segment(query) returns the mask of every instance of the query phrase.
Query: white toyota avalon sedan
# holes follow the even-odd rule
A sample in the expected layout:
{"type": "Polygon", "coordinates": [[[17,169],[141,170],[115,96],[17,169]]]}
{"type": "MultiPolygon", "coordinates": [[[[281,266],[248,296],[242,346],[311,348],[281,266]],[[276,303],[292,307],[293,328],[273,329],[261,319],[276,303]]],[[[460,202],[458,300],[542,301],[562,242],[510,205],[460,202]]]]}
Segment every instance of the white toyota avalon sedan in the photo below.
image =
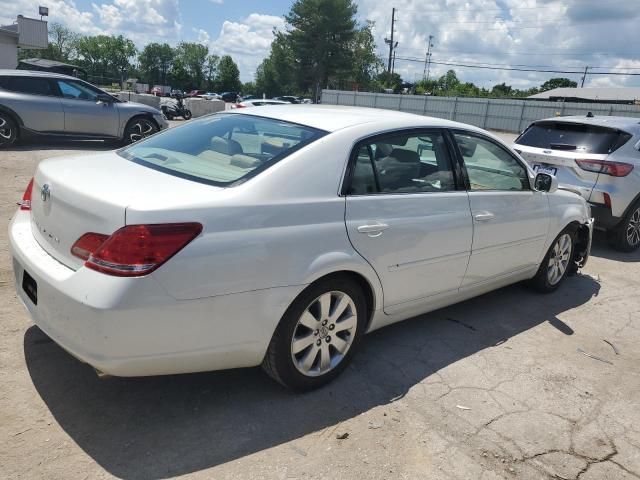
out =
{"type": "Polygon", "coordinates": [[[309,390],[330,381],[346,367],[365,332],[526,279],[540,291],[551,292],[588,260],[593,225],[588,206],[579,195],[558,189],[555,176],[534,173],[518,155],[496,137],[480,129],[451,121],[382,110],[327,106],[281,105],[237,110],[200,118],[115,152],[52,159],[41,162],[9,227],[17,292],[38,326],[72,355],[103,373],[119,376],[159,375],[262,365],[274,379],[295,390],[309,390]]]}

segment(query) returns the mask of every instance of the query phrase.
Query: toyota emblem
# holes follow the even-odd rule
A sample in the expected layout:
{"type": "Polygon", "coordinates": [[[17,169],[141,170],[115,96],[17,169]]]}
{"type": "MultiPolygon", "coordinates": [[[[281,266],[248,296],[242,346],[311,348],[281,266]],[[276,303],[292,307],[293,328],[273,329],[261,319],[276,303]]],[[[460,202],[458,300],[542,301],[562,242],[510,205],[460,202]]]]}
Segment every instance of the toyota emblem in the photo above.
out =
{"type": "Polygon", "coordinates": [[[46,202],[50,197],[50,188],[48,184],[44,184],[41,189],[41,198],[43,202],[46,202]]]}

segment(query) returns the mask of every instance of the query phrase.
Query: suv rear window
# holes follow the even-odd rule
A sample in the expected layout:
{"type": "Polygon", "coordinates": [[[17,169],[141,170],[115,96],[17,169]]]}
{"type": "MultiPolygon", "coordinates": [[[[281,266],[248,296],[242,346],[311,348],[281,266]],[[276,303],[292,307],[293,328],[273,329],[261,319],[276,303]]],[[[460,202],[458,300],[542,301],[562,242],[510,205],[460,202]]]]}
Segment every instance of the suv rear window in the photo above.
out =
{"type": "Polygon", "coordinates": [[[255,175],[294,152],[325,135],[324,131],[279,120],[241,114],[218,114],[192,121],[182,127],[168,130],[120,150],[120,155],[139,164],[180,177],[217,186],[233,186],[255,175]]]}
{"type": "Polygon", "coordinates": [[[567,123],[555,121],[538,122],[531,125],[515,142],[517,144],[534,147],[556,150],[576,151],[581,153],[602,154],[611,153],[626,143],[633,136],[628,133],[605,127],[574,123],[567,123]]]}

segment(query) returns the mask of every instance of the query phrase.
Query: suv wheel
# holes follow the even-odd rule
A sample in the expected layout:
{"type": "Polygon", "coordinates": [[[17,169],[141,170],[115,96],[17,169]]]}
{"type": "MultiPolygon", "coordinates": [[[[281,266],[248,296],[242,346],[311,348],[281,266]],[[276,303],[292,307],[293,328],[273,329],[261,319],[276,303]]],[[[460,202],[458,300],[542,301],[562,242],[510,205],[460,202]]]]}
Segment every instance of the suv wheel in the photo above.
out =
{"type": "Polygon", "coordinates": [[[129,144],[137,142],[157,132],[158,128],[154,121],[144,117],[135,117],[129,121],[125,129],[124,138],[124,143],[129,144]]]}
{"type": "Polygon", "coordinates": [[[630,252],[640,248],[640,202],[636,202],[631,208],[620,224],[614,229],[609,232],[609,242],[611,246],[620,251],[625,252],[630,252]]]}
{"type": "Polygon", "coordinates": [[[16,141],[17,137],[17,126],[13,119],[8,115],[4,113],[0,112],[0,147],[7,147],[11,145],[16,141]]]}
{"type": "Polygon", "coordinates": [[[334,276],[313,284],[301,293],[287,310],[273,335],[262,365],[265,371],[274,379],[285,386],[297,391],[305,391],[317,388],[329,382],[341,373],[348,364],[364,332],[366,321],[367,310],[365,298],[360,287],[348,278],[334,276]]]}

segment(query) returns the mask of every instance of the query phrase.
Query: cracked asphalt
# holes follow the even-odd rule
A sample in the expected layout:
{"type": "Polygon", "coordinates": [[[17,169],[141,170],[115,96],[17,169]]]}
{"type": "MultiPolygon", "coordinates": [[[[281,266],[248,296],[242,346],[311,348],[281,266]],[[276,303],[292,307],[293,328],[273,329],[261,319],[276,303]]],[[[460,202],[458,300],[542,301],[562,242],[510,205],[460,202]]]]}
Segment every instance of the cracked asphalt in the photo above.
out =
{"type": "Polygon", "coordinates": [[[98,378],[91,369],[69,356],[33,325],[15,295],[6,235],[8,222],[38,161],[49,156],[105,148],[80,142],[73,144],[44,144],[20,146],[0,152],[0,479],[92,479],[96,478],[155,479],[181,476],[197,479],[409,479],[451,480],[546,479],[616,480],[640,479],[640,253],[622,254],[610,250],[600,233],[596,235],[592,257],[584,270],[551,295],[539,295],[523,285],[511,286],[442,310],[397,324],[367,336],[353,363],[336,382],[316,392],[297,396],[282,389],[257,369],[138,379],[98,378]]]}

